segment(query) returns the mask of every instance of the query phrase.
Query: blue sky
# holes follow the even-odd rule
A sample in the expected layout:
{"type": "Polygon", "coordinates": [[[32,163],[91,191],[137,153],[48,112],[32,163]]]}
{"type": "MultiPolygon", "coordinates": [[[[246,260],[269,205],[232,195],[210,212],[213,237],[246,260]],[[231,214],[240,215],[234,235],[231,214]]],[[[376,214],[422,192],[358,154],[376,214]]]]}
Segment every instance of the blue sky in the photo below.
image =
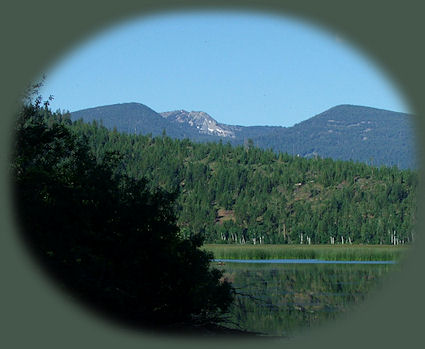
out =
{"type": "Polygon", "coordinates": [[[272,125],[291,126],[339,104],[354,104],[405,112],[409,111],[400,93],[387,76],[366,56],[348,43],[337,33],[295,18],[262,14],[214,11],[210,12],[169,13],[135,19],[120,23],[89,38],[45,71],[47,78],[42,92],[44,96],[53,95],[52,109],[76,110],[103,105],[130,102],[142,103],[159,112],[181,109],[207,112],[219,122],[242,125],[272,125]]]}

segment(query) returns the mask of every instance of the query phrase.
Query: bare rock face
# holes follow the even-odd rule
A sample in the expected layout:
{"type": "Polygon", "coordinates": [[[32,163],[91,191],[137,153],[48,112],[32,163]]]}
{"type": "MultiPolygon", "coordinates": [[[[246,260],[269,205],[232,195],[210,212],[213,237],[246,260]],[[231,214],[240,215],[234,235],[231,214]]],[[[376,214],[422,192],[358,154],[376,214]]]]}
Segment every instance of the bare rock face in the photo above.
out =
{"type": "Polygon", "coordinates": [[[160,113],[161,116],[171,122],[185,124],[189,126],[197,129],[199,133],[213,135],[222,137],[226,137],[235,138],[235,135],[231,128],[226,125],[219,123],[208,114],[204,112],[200,111],[193,111],[189,112],[184,110],[173,111],[160,113]]]}

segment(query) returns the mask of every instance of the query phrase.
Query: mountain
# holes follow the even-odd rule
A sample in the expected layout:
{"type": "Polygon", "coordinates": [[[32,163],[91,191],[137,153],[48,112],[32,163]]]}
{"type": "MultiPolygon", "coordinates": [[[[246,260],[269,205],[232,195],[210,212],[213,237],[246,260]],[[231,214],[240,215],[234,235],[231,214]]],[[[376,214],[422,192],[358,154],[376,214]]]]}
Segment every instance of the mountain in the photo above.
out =
{"type": "Polygon", "coordinates": [[[151,133],[154,135],[160,135],[164,129],[169,132],[170,137],[185,137],[185,132],[184,128],[175,127],[171,128],[169,122],[168,122],[152,109],[142,104],[136,103],[125,103],[123,104],[118,104],[96,107],[82,110],[71,113],[71,120],[83,119],[86,122],[101,121],[104,126],[110,129],[116,128],[119,132],[132,133],[141,133],[146,134],[151,133]]]}
{"type": "Polygon", "coordinates": [[[168,136],[179,139],[188,138],[194,141],[202,142],[223,140],[234,145],[245,144],[250,138],[255,146],[302,157],[319,157],[363,162],[375,165],[397,166],[401,168],[415,168],[415,153],[411,123],[412,115],[369,107],[350,105],[339,105],[291,127],[267,126],[239,126],[220,123],[205,112],[178,110],[159,113],[140,103],[124,103],[81,110],[71,113],[72,120],[82,119],[87,122],[100,119],[104,126],[110,129],[115,127],[119,132],[160,135],[165,131],[168,136]]]}
{"type": "Polygon", "coordinates": [[[271,134],[255,138],[254,143],[258,146],[305,157],[329,157],[334,159],[351,160],[369,163],[375,165],[397,166],[401,168],[416,168],[415,161],[414,132],[412,126],[412,116],[408,114],[361,106],[341,105],[332,108],[311,118],[286,129],[276,130],[271,134]]]}

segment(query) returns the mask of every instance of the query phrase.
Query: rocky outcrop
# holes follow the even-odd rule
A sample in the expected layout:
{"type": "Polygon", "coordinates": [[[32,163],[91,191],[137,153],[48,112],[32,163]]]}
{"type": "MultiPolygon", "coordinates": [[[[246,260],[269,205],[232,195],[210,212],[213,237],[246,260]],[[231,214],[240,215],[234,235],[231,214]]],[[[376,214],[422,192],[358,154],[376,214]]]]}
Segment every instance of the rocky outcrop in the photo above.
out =
{"type": "Polygon", "coordinates": [[[226,125],[219,123],[208,114],[204,112],[200,111],[193,111],[189,112],[185,110],[179,110],[175,111],[172,111],[160,113],[160,115],[171,122],[185,124],[193,128],[196,128],[200,133],[218,136],[222,137],[226,137],[235,138],[235,133],[226,125]]]}

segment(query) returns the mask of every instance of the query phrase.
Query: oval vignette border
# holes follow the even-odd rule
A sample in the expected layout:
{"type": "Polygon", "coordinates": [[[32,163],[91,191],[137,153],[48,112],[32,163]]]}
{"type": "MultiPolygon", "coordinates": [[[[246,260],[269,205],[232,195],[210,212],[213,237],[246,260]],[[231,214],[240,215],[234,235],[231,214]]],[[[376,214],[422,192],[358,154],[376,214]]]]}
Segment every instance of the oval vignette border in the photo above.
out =
{"type": "MultiPolygon", "coordinates": [[[[0,34],[5,45],[1,60],[2,91],[1,144],[1,240],[0,244],[1,290],[1,329],[0,343],[6,348],[36,347],[53,348],[100,347],[104,348],[179,347],[258,347],[263,342],[234,339],[208,339],[163,337],[159,338],[117,329],[92,319],[63,298],[51,285],[46,283],[26,258],[14,235],[16,228],[13,221],[7,163],[10,148],[13,105],[11,101],[32,77],[57,59],[58,53],[81,42],[85,34],[92,35],[97,29],[106,29],[108,25],[146,13],[163,11],[201,9],[197,1],[149,0],[122,0],[117,4],[96,0],[87,4],[82,0],[74,0],[73,4],[59,4],[50,0],[44,0],[31,4],[10,3],[0,16],[0,34]]],[[[425,22],[420,16],[425,6],[420,0],[410,1],[408,10],[400,3],[394,6],[388,1],[377,0],[369,4],[365,1],[343,3],[339,0],[323,0],[319,3],[277,0],[257,1],[229,1],[202,1],[213,9],[256,10],[297,17],[308,22],[311,18],[316,25],[322,23],[328,28],[337,28],[349,34],[348,41],[353,38],[377,64],[383,63],[389,69],[383,69],[389,78],[398,77],[399,89],[414,114],[423,116],[425,109],[425,102],[421,100],[420,76],[424,77],[425,68],[419,64],[425,60],[425,48],[413,44],[422,42],[420,34],[425,28],[425,22]],[[376,42],[376,48],[371,49],[373,37],[381,38],[383,42],[376,42]],[[391,57],[382,60],[382,52],[391,52],[391,57]],[[396,49],[390,50],[393,41],[396,49]]],[[[376,305],[369,302],[359,307],[362,313],[354,312],[352,318],[337,324],[330,324],[288,342],[270,339],[266,344],[272,347],[286,345],[293,347],[357,348],[361,345],[394,348],[422,342],[421,324],[424,307],[424,277],[420,273],[424,246],[423,237],[419,237],[402,270],[403,274],[397,274],[388,291],[379,290],[372,298],[376,305]]],[[[419,200],[418,232],[423,234],[423,202],[419,200]]],[[[423,121],[421,116],[417,121],[421,136],[425,131],[423,121]]],[[[420,187],[418,198],[422,198],[423,191],[420,187]]],[[[421,161],[423,148],[421,144],[421,161]]]]}

